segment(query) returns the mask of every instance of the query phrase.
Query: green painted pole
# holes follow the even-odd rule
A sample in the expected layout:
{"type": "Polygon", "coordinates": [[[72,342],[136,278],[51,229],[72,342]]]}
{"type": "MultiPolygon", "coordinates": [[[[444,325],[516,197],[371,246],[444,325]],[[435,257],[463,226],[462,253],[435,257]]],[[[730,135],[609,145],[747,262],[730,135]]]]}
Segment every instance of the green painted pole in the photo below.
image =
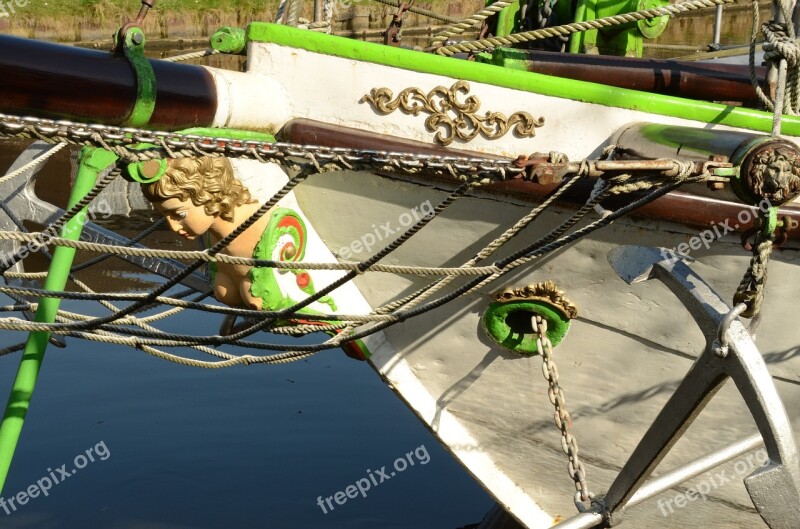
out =
{"type": "MultiPolygon", "coordinates": [[[[0,493],[3,488],[29,406],[50,336],[50,332],[36,331],[29,334],[0,427],[0,493]]],[[[117,161],[116,155],[105,150],[85,147],[81,154],[79,169],[68,202],[68,208],[72,207],[91,191],[99,173],[117,161]]],[[[45,290],[64,290],[75,253],[75,249],[63,247],[56,247],[44,285],[45,290]]],[[[50,323],[54,322],[60,303],[59,298],[41,298],[39,303],[35,318],[35,322],[50,323]]],[[[85,209],[69,221],[62,230],[61,237],[73,240],[79,240],[85,220],[85,209]]]]}

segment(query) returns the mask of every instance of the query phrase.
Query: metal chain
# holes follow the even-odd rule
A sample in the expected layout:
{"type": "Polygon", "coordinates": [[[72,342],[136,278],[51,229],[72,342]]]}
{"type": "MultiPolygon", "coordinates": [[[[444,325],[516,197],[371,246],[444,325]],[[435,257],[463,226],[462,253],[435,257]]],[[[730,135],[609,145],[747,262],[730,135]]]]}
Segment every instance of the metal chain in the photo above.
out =
{"type": "MultiPolygon", "coordinates": [[[[246,158],[286,163],[288,158],[305,158],[311,162],[294,161],[294,165],[331,164],[337,169],[363,167],[395,169],[410,173],[417,173],[423,170],[449,174],[464,181],[470,180],[485,183],[496,180],[503,180],[525,172],[525,168],[517,166],[512,159],[493,159],[478,157],[444,156],[373,150],[328,147],[201,136],[162,131],[154,131],[97,124],[86,124],[68,121],[14,116],[0,113],[0,138],[33,138],[52,143],[99,146],[110,150],[130,163],[166,157],[175,158],[202,156],[224,156],[230,158],[246,158]],[[161,146],[150,150],[134,151],[126,147],[140,142],[161,146]]],[[[327,168],[320,167],[321,172],[327,168]]]]}
{"type": "MultiPolygon", "coordinates": [[[[517,158],[493,159],[480,157],[450,156],[322,146],[213,137],[94,124],[7,115],[0,113],[0,138],[16,138],[37,139],[50,143],[67,143],[73,145],[102,147],[116,154],[125,164],[155,159],[207,156],[254,159],[263,162],[273,162],[299,172],[320,173],[343,170],[366,170],[415,174],[424,172],[451,177],[457,181],[484,184],[518,178],[537,180],[537,166],[548,168],[552,161],[522,156],[517,158]],[[146,150],[130,150],[130,146],[143,143],[156,146],[146,150]]],[[[567,173],[591,178],[602,177],[607,172],[631,171],[658,174],[671,178],[691,169],[690,163],[672,159],[638,160],[614,162],[586,160],[566,164],[563,170],[567,173]]],[[[717,163],[714,168],[707,162],[701,167],[696,167],[691,172],[707,179],[720,179],[709,171],[717,167],[730,167],[730,164],[717,163]]]]}
{"type": "Polygon", "coordinates": [[[571,420],[570,415],[566,408],[564,393],[559,383],[559,373],[553,358],[552,344],[547,336],[547,320],[536,314],[531,319],[533,330],[537,337],[537,347],[543,359],[542,372],[545,379],[549,383],[548,396],[554,407],[554,418],[556,426],[561,432],[561,448],[568,457],[568,474],[574,481],[576,490],[575,503],[579,510],[584,511],[584,503],[593,499],[593,494],[589,492],[585,469],[579,458],[579,451],[577,439],[571,434],[571,420]]]}

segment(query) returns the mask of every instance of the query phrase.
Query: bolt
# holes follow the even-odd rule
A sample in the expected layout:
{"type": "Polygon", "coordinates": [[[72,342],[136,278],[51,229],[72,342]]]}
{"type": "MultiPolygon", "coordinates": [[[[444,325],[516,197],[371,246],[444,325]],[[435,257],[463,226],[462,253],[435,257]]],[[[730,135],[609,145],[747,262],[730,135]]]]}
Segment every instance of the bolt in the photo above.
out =
{"type": "Polygon", "coordinates": [[[717,191],[724,189],[725,185],[723,182],[708,182],[707,184],[708,188],[712,190],[717,191]]]}
{"type": "Polygon", "coordinates": [[[142,44],[144,40],[144,34],[138,31],[132,35],[132,42],[137,46],[142,44]]]}

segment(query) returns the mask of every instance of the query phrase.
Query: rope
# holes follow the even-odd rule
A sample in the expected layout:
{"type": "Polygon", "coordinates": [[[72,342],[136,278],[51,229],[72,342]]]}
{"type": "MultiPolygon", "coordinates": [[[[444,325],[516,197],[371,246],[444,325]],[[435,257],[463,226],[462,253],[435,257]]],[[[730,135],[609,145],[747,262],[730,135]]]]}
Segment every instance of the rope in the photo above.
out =
{"type": "MultiPolygon", "coordinates": [[[[40,233],[38,237],[30,242],[37,245],[40,248],[46,245],[47,241],[61,231],[68,222],[85,208],[121,173],[120,164],[116,163],[102,172],[94,186],[86,195],[71,208],[63,213],[61,217],[52,223],[45,231],[40,233]]],[[[17,253],[4,259],[2,272],[12,267],[29,253],[29,249],[20,249],[17,253]]],[[[19,226],[21,230],[25,231],[24,226],[19,226]]],[[[8,213],[7,209],[4,205],[3,209],[8,213]]]]}
{"type": "Polygon", "coordinates": [[[481,23],[491,16],[513,3],[512,1],[498,0],[489,6],[479,11],[460,22],[445,29],[436,35],[431,39],[430,46],[432,48],[452,37],[461,34],[467,30],[481,23]]]}
{"type": "MultiPolygon", "coordinates": [[[[86,241],[76,241],[55,237],[47,239],[41,246],[62,246],[80,250],[107,254],[102,259],[112,256],[133,256],[153,258],[209,262],[248,266],[266,267],[293,270],[305,269],[314,270],[338,270],[362,272],[376,272],[405,275],[433,276],[442,275],[465,276],[497,271],[494,267],[476,267],[467,269],[459,267],[430,267],[403,265],[374,264],[364,269],[361,263],[347,262],[336,263],[295,261],[277,261],[240,257],[220,253],[213,255],[207,250],[201,251],[162,250],[147,248],[139,248],[86,241]]],[[[47,234],[43,232],[34,232],[26,233],[0,230],[0,240],[13,240],[30,243],[39,243],[47,234]]],[[[36,274],[5,274],[9,277],[41,278],[46,276],[46,271],[36,274]]],[[[74,269],[79,270],[87,267],[90,263],[84,263],[74,269]]],[[[155,231],[156,227],[148,230],[148,232],[155,231]]],[[[132,240],[127,244],[132,244],[136,241],[132,240]]],[[[99,260],[91,263],[96,264],[99,260]]]]}
{"type": "Polygon", "coordinates": [[[300,24],[297,26],[301,29],[307,29],[313,31],[330,33],[331,27],[331,23],[328,21],[320,21],[318,22],[309,22],[300,24]]]}
{"type": "Polygon", "coordinates": [[[649,9],[591,20],[523,32],[501,37],[492,37],[475,41],[464,42],[436,49],[436,53],[450,57],[456,53],[473,53],[503,46],[509,46],[525,42],[559,36],[566,36],[577,32],[593,30],[665,16],[673,17],[683,13],[718,5],[732,4],[734,0],[691,0],[677,4],[674,4],[659,8],[649,9]]]}
{"type": "MultiPolygon", "coordinates": [[[[176,335],[163,335],[163,338],[133,340],[129,337],[115,343],[142,345],[168,345],[172,346],[197,345],[218,345],[226,343],[257,349],[282,350],[287,352],[275,360],[285,361],[308,356],[309,353],[337,347],[346,339],[351,340],[363,338],[396,323],[432,310],[452,300],[481,288],[497,278],[493,275],[485,278],[478,277],[463,287],[441,298],[420,307],[386,316],[372,315],[356,317],[354,319],[367,320],[381,323],[347,336],[340,335],[321,344],[308,345],[266,344],[243,341],[229,337],[209,336],[204,337],[176,335]]],[[[529,261],[559,248],[611,222],[615,219],[644,204],[655,199],[681,184],[677,182],[656,191],[568,236],[561,237],[547,245],[531,250],[526,248],[524,257],[509,262],[509,257],[497,264],[504,270],[496,276],[502,275],[529,261]]],[[[101,339],[75,330],[83,326],[56,324],[42,324],[12,320],[0,321],[0,328],[20,330],[44,330],[61,332],[68,336],[73,335],[90,339],[101,339]]],[[[152,333],[141,333],[134,330],[127,330],[130,335],[152,335],[152,333]]],[[[336,316],[324,315],[325,319],[332,319],[336,316]]],[[[105,337],[101,340],[108,341],[110,337],[105,337]]],[[[552,240],[551,236],[544,240],[552,240]]],[[[533,246],[539,246],[540,242],[533,246]]]]}
{"type": "MultiPolygon", "coordinates": [[[[13,297],[52,297],[102,303],[111,315],[96,317],[60,310],[52,325],[10,318],[0,319],[0,329],[56,332],[62,335],[132,347],[169,361],[206,368],[215,368],[256,363],[282,363],[305,358],[320,351],[341,346],[345,342],[366,337],[396,323],[415,317],[477,290],[517,268],[570,243],[685,182],[708,180],[709,174],[688,177],[693,165],[675,160],[679,175],[672,178],[638,174],[604,178],[583,206],[557,228],[521,250],[492,263],[477,265],[504,247],[578,181],[587,178],[593,163],[587,159],[574,165],[578,173],[568,176],[558,189],[460,267],[424,267],[380,264],[452,204],[476,187],[516,174],[508,164],[473,159],[436,161],[432,158],[403,160],[370,150],[357,153],[347,150],[308,151],[299,146],[269,143],[269,148],[249,145],[231,150],[238,156],[250,156],[262,162],[279,162],[302,170],[230,235],[206,251],[180,252],[129,247],[135,240],[122,245],[103,245],[86,241],[73,241],[49,236],[46,245],[59,245],[111,255],[134,255],[155,258],[179,258],[192,262],[174,277],[145,293],[97,293],[72,275],[73,282],[84,292],[52,292],[14,286],[0,287],[1,292],[13,297]],[[423,218],[366,261],[355,263],[325,263],[277,262],[231,256],[221,253],[230,242],[265,214],[309,174],[347,168],[376,167],[412,171],[422,167],[434,168],[463,182],[423,218]],[[283,269],[321,269],[346,271],[340,278],[292,306],[280,310],[259,311],[201,303],[208,293],[202,293],[197,301],[183,300],[165,293],[206,262],[222,262],[246,266],[267,266],[283,269]],[[298,312],[356,277],[369,271],[437,277],[424,288],[364,315],[336,314],[306,314],[298,312]],[[228,336],[198,336],[166,332],[149,324],[164,321],[185,309],[247,318],[239,331],[228,336]],[[264,343],[245,339],[261,330],[294,336],[333,330],[340,333],[315,345],[264,343]],[[608,196],[643,191],[650,193],[615,212],[602,210],[602,217],[579,229],[570,231],[608,196]],[[192,359],[157,348],[187,346],[218,359],[213,361],[192,359]],[[229,354],[213,347],[225,345],[279,353],[262,356],[229,354]],[[466,277],[466,283],[438,298],[433,297],[458,277],[466,277]],[[142,318],[133,314],[162,305],[174,307],[142,318]],[[290,323],[293,319],[319,321],[320,325],[290,323]],[[129,302],[124,308],[117,308],[111,301],[129,302]]],[[[112,130],[103,130],[108,142],[97,132],[80,133],[71,129],[62,136],[61,127],[22,128],[15,128],[43,140],[50,135],[118,149],[121,155],[132,159],[164,157],[160,149],[137,153],[117,144],[112,130]]],[[[88,196],[43,232],[27,233],[0,231],[0,239],[36,242],[67,221],[92,200],[120,171],[116,165],[103,174],[88,196]]],[[[170,156],[209,155],[197,142],[188,143],[177,137],[158,136],[157,141],[170,156]]],[[[20,302],[6,310],[31,311],[35,305],[20,302]]],[[[549,163],[569,163],[563,154],[552,152],[549,163]]],[[[39,277],[43,274],[8,274],[4,277],[39,277]]],[[[229,154],[215,143],[213,155],[229,154]]],[[[129,131],[131,140],[145,141],[140,135],[129,131]]]]}
{"type": "Polygon", "coordinates": [[[745,303],[748,307],[741,315],[746,318],[755,318],[760,314],[764,297],[764,290],[767,278],[767,267],[773,248],[774,241],[772,236],[765,236],[760,229],[753,246],[753,255],[748,268],[734,295],[734,304],[745,303]]]}
{"type": "Polygon", "coordinates": [[[764,60],[772,65],[773,69],[777,71],[777,81],[775,87],[775,101],[771,101],[763,91],[755,72],[755,48],[759,25],[759,10],[757,0],[752,0],[752,23],[748,57],[751,83],[763,105],[774,113],[772,134],[776,136],[780,135],[782,114],[800,115],[800,45],[797,41],[792,16],[792,7],[783,0],[779,1],[780,10],[785,22],[771,21],[760,26],[766,40],[762,47],[764,51],[764,60]]]}
{"type": "Polygon", "coordinates": [[[323,21],[328,23],[328,33],[332,33],[338,4],[337,0],[324,0],[323,9],[323,21]]]}
{"type": "Polygon", "coordinates": [[[178,62],[201,58],[214,55],[222,53],[220,51],[215,49],[209,48],[209,49],[193,52],[162,59],[162,60],[170,62],[178,62]]]}
{"type": "Polygon", "coordinates": [[[277,9],[275,20],[275,23],[279,24],[283,23],[283,21],[287,4],[287,0],[281,0],[277,9]]]}
{"type": "Polygon", "coordinates": [[[51,157],[68,145],[65,143],[58,143],[50,147],[50,149],[38,157],[12,172],[8,173],[4,176],[0,178],[0,184],[12,179],[38,166],[46,161],[51,157]]]}
{"type": "MultiPolygon", "coordinates": [[[[441,14],[425,9],[412,6],[407,10],[413,13],[446,23],[453,24],[459,23],[459,19],[441,14]]],[[[375,1],[392,7],[399,8],[401,7],[401,2],[397,0],[373,0],[375,1]]]]}
{"type": "Polygon", "coordinates": [[[286,19],[285,24],[289,26],[297,26],[300,22],[300,17],[302,14],[303,0],[288,0],[288,6],[286,19]]]}

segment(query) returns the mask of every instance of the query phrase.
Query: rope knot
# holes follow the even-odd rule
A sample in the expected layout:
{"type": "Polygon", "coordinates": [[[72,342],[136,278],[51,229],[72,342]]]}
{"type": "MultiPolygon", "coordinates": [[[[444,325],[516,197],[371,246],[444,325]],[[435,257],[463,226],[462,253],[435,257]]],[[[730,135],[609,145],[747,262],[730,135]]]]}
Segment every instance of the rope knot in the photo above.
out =
{"type": "Polygon", "coordinates": [[[762,48],[765,53],[764,59],[777,65],[781,59],[786,59],[789,68],[797,67],[800,62],[800,47],[791,34],[795,32],[785,23],[779,23],[772,21],[762,25],[762,31],[766,41],[762,48]]]}

